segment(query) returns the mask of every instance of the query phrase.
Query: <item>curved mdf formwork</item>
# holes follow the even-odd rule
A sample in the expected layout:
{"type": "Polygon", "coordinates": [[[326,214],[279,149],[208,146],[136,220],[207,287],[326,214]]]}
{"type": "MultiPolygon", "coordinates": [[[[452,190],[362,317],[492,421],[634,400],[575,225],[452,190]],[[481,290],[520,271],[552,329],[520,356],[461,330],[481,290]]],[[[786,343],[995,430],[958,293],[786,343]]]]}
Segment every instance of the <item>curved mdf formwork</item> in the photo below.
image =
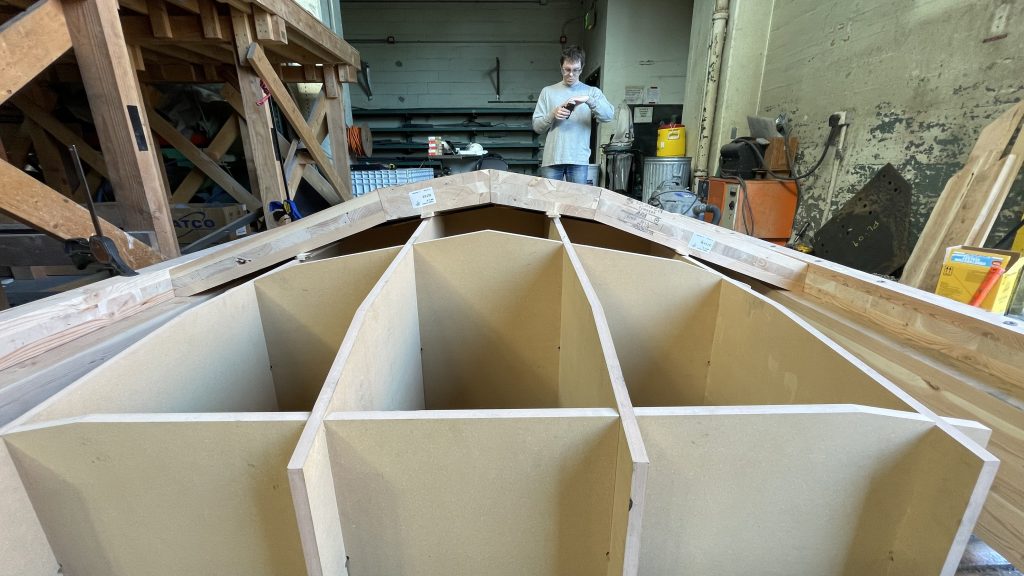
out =
{"type": "Polygon", "coordinates": [[[960,443],[936,427],[936,422],[920,414],[846,405],[666,408],[637,408],[637,417],[651,460],[647,486],[649,503],[644,520],[640,573],[652,576],[676,574],[773,575],[807,574],[845,576],[870,574],[915,575],[953,574],[969,531],[964,531],[965,511],[980,505],[988,486],[977,481],[992,476],[994,464],[980,449],[960,443]]]}
{"type": "Polygon", "coordinates": [[[481,232],[428,241],[439,232],[427,222],[402,251],[363,304],[347,337],[289,468],[310,574],[335,574],[345,566],[374,573],[416,573],[563,574],[585,565],[584,573],[620,574],[636,558],[626,551],[628,541],[637,541],[645,461],[634,426],[619,419],[622,410],[630,411],[621,378],[609,364],[584,289],[559,242],[495,232],[481,232]]]}
{"type": "Polygon", "coordinates": [[[11,427],[92,414],[131,413],[187,413],[309,411],[355,310],[372,285],[372,281],[388,264],[398,250],[389,249],[285,268],[231,290],[180,315],[13,422],[11,427]]]}
{"type": "Polygon", "coordinates": [[[633,403],[638,406],[681,406],[776,404],[829,404],[850,403],[901,410],[914,410],[885,383],[849,360],[838,348],[814,334],[778,306],[714,272],[676,260],[657,258],[579,245],[575,249],[605,309],[633,403]]]}
{"type": "Polygon", "coordinates": [[[167,323],[4,429],[0,479],[6,489],[0,507],[6,517],[22,518],[21,523],[3,525],[4,541],[31,544],[31,562],[0,563],[0,573],[23,573],[24,564],[46,565],[50,556],[81,574],[203,573],[234,565],[247,574],[295,573],[302,570],[302,555],[287,487],[286,464],[355,309],[397,252],[396,248],[284,268],[233,289],[167,323]],[[132,514],[112,514],[105,502],[123,493],[132,514]],[[94,465],[64,469],[67,446],[94,465]],[[144,561],[166,553],[179,559],[154,566],[144,561]],[[252,484],[265,481],[273,470],[272,494],[252,484]],[[82,512],[75,517],[60,514],[60,506],[82,512]],[[38,531],[44,532],[52,550],[45,549],[38,531]],[[96,429],[100,439],[81,444],[96,429]],[[148,469],[159,469],[162,477],[149,476],[148,469]],[[175,445],[175,438],[188,439],[182,446],[175,445]],[[54,484],[53,475],[63,479],[63,485],[54,484]]]}
{"type": "Polygon", "coordinates": [[[299,574],[303,569],[302,553],[284,467],[306,420],[306,413],[182,415],[103,415],[82,417],[20,428],[3,437],[21,476],[53,552],[64,573],[88,575],[186,574],[247,574],[262,575],[299,574]]]}
{"type": "MultiPolygon", "coordinates": [[[[762,374],[773,349],[758,349],[753,377],[740,371],[744,356],[715,353],[722,313],[727,288],[719,275],[675,262],[598,250],[603,262],[621,263],[622,274],[644,284],[644,266],[654,261],[701,272],[685,281],[648,280],[647,291],[625,292],[652,332],[677,337],[675,321],[705,333],[708,347],[690,350],[682,372],[670,362],[639,386],[630,382],[643,367],[643,325],[619,337],[623,311],[599,280],[591,282],[581,247],[573,247],[557,218],[549,230],[560,242],[492,231],[440,238],[459,229],[433,217],[418,224],[402,248],[289,266],[214,299],[215,319],[239,314],[261,337],[245,341],[264,346],[262,392],[268,411],[209,415],[209,405],[230,413],[232,402],[204,404],[198,389],[188,405],[158,379],[144,380],[154,397],[116,405],[114,391],[146,392],[127,370],[75,384],[103,392],[96,401],[63,404],[61,417],[87,421],[41,422],[6,430],[5,440],[57,555],[72,554],[84,573],[115,573],[148,545],[138,541],[130,551],[115,544],[131,530],[128,516],[110,514],[105,533],[84,521],[58,526],[47,508],[57,478],[89,490],[59,495],[69,509],[106,501],[109,485],[133,487],[143,459],[174,451],[171,439],[162,444],[151,435],[167,430],[198,448],[178,451],[201,456],[194,462],[169,457],[164,471],[210,478],[198,496],[176,500],[175,518],[203,518],[206,498],[232,508],[223,514],[255,526],[286,521],[255,511],[257,503],[232,500],[230,475],[243,474],[258,486],[266,474],[233,464],[222,471],[214,466],[222,452],[259,450],[211,425],[222,420],[254,426],[264,435],[282,419],[305,426],[281,432],[277,446],[295,443],[286,470],[301,550],[309,574],[426,573],[547,574],[637,574],[643,565],[671,554],[676,543],[655,536],[678,528],[659,508],[735,511],[729,496],[731,477],[757,482],[750,458],[771,459],[775,450],[794,464],[770,471],[773,483],[828,492],[822,476],[810,474],[821,461],[856,478],[864,449],[906,473],[907,482],[852,483],[838,497],[848,510],[882,493],[885,512],[909,528],[862,534],[841,516],[804,528],[834,534],[854,533],[861,542],[830,541],[831,550],[845,550],[844,563],[826,574],[876,561],[881,549],[903,551],[894,568],[951,575],[994,471],[995,460],[944,424],[931,423],[927,433],[860,435],[860,428],[837,426],[850,450],[826,450],[807,428],[798,428],[815,450],[793,452],[767,429],[752,434],[707,404],[712,379],[732,404],[777,402],[749,409],[772,418],[824,409],[820,406],[790,407],[785,402],[883,402],[900,392],[870,378],[851,386],[834,386],[827,377],[864,371],[841,352],[829,357],[827,368],[805,368],[802,351],[821,352],[828,344],[798,321],[786,326],[786,346],[775,355],[784,375],[762,374]],[[642,416],[649,398],[681,432],[672,445],[725,447],[722,459],[676,458],[677,451],[646,453],[642,416]],[[93,450],[53,465],[79,425],[121,428],[100,442],[98,455],[119,454],[107,468],[78,466],[93,450]],[[310,414],[274,412],[283,406],[280,379],[304,371],[324,383],[310,414]],[[304,337],[318,343],[288,367],[271,357],[272,351],[304,337]],[[355,261],[368,265],[348,298],[335,282],[355,261]],[[89,412],[165,411],[163,403],[202,413],[86,416],[89,412]],[[713,483],[696,504],[682,475],[713,483]],[[685,427],[706,417],[717,429],[705,439],[685,427]],[[659,290],[678,308],[640,306],[659,290]],[[671,473],[648,491],[647,481],[659,463],[671,473]],[[278,346],[271,344],[268,322],[282,329],[278,346]],[[133,435],[162,448],[146,455],[133,435]],[[102,540],[106,548],[76,546],[76,541],[102,540]],[[714,377],[715,362],[737,365],[714,377]],[[797,372],[795,394],[784,372],[797,372]],[[348,327],[318,328],[334,319],[348,327]]],[[[763,332],[781,322],[754,292],[733,291],[741,322],[749,314],[763,332]]],[[[750,523],[765,534],[789,526],[777,509],[750,507],[750,523]]],[[[715,545],[729,547],[730,524],[711,515],[701,527],[715,545]]],[[[198,536],[164,531],[162,543],[172,550],[198,536]]],[[[778,557],[764,556],[758,572],[793,570],[778,557]]],[[[819,567],[816,550],[797,550],[798,566],[819,567]]],[[[161,514],[163,502],[139,496],[134,505],[161,514]]],[[[273,532],[258,530],[239,547],[274,546],[259,539],[273,532]]],[[[144,352],[131,348],[123,358],[159,358],[167,350],[144,352]]],[[[885,410],[885,417],[923,420],[907,402],[904,415],[885,410]]],[[[231,381],[237,402],[250,402],[245,384],[231,381]]],[[[160,344],[169,324],[136,346],[160,344]]],[[[284,469],[282,452],[274,452],[265,465],[284,469]]],[[[211,567],[224,560],[210,547],[207,560],[211,567]]],[[[302,376],[299,396],[316,391],[302,376]]],[[[219,342],[195,329],[207,347],[219,342]]]]}

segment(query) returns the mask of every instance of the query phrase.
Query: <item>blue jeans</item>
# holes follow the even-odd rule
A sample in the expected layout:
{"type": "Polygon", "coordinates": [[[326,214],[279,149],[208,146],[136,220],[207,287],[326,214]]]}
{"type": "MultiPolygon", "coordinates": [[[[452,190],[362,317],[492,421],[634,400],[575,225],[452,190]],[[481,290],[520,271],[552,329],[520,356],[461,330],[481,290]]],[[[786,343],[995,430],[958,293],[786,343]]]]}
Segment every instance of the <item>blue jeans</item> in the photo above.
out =
{"type": "Polygon", "coordinates": [[[540,175],[545,178],[556,180],[564,180],[575,183],[583,184],[587,184],[588,165],[559,164],[540,167],[540,175]]]}

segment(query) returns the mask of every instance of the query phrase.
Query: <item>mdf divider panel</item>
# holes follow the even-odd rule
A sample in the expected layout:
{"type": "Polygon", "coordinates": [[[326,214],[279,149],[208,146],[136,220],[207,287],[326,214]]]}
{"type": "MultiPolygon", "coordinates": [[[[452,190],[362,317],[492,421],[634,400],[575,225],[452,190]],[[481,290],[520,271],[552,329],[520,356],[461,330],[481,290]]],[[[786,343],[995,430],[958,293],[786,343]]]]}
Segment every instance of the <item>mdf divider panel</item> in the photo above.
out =
{"type": "Polygon", "coordinates": [[[865,365],[812,328],[755,292],[732,282],[722,282],[704,405],[792,404],[838,404],[847,403],[899,410],[916,410],[888,388],[891,384],[868,372],[865,365]]]}
{"type": "Polygon", "coordinates": [[[634,406],[690,406],[703,404],[719,301],[721,277],[684,262],[574,244],[575,250],[605,312],[630,398],[634,406]]]}
{"type": "Polygon", "coordinates": [[[254,286],[250,281],[185,312],[168,322],[13,422],[11,426],[101,413],[273,412],[278,410],[277,395],[271,373],[268,354],[254,286]]]}
{"type": "Polygon", "coordinates": [[[625,539],[625,534],[612,535],[612,512],[620,434],[619,418],[613,409],[547,409],[353,413],[334,413],[324,421],[351,573],[380,574],[447,574],[530,575],[601,574],[608,572],[612,539],[625,539]]]}
{"type": "Polygon", "coordinates": [[[558,242],[497,232],[485,231],[421,243],[414,247],[422,354],[424,395],[427,409],[522,408],[559,408],[559,358],[562,276],[562,245],[558,242]]]}
{"type": "Polygon", "coordinates": [[[239,574],[260,575],[301,574],[304,564],[284,467],[308,416],[303,413],[281,414],[153,415],[94,416],[16,429],[3,436],[64,574],[124,576],[199,574],[239,574]]]}
{"type": "Polygon", "coordinates": [[[539,212],[498,205],[492,205],[463,210],[454,211],[436,215],[442,220],[444,236],[453,236],[486,230],[510,233],[525,236],[543,238],[547,236],[547,227],[548,219],[543,212],[539,212]]]}
{"type": "Polygon", "coordinates": [[[328,413],[339,409],[356,410],[419,410],[424,408],[413,251],[413,244],[433,226],[432,222],[424,220],[380,276],[355,312],[308,420],[287,466],[290,487],[308,574],[312,576],[343,574],[346,570],[346,554],[325,435],[323,419],[328,413]]]}
{"type": "Polygon", "coordinates": [[[550,220],[550,230],[563,244],[563,354],[567,351],[560,367],[565,380],[562,384],[564,395],[578,401],[611,402],[620,414],[621,428],[612,523],[614,534],[625,533],[625,539],[612,543],[607,574],[637,575],[639,567],[639,551],[643,516],[646,499],[646,480],[649,461],[636,419],[604,307],[558,216],[550,220]],[[593,366],[599,363],[602,369],[596,373],[593,366]],[[600,382],[601,386],[595,387],[594,382],[600,382]]]}
{"type": "Polygon", "coordinates": [[[56,574],[59,568],[58,564],[17,470],[7,445],[0,436],[0,516],[3,520],[0,524],[0,576],[17,576],[41,574],[56,574]]]}
{"type": "Polygon", "coordinates": [[[603,248],[611,250],[668,258],[673,258],[677,255],[676,250],[653,241],[592,220],[562,216],[560,220],[571,242],[578,248],[582,246],[603,248]]]}
{"type": "Polygon", "coordinates": [[[934,421],[920,414],[848,405],[689,408],[637,408],[636,412],[651,462],[639,573],[652,576],[686,573],[723,575],[829,575],[898,574],[902,576],[953,574],[980,505],[997,462],[983,450],[966,447],[936,427],[934,421]]]}
{"type": "Polygon", "coordinates": [[[354,321],[328,376],[329,394],[324,414],[340,410],[421,410],[425,408],[421,349],[422,343],[417,305],[418,299],[415,276],[415,262],[410,244],[395,260],[385,275],[364,302],[358,322],[354,321]]]}
{"type": "Polygon", "coordinates": [[[326,246],[314,250],[314,258],[321,259],[395,247],[400,247],[404,245],[418,228],[421,223],[419,218],[394,222],[386,222],[369,229],[344,238],[326,246]]]}
{"type": "Polygon", "coordinates": [[[387,248],[352,255],[308,262],[285,268],[254,280],[259,309],[265,334],[271,372],[276,386],[279,409],[283,411],[309,411],[314,404],[356,311],[398,253],[401,248],[387,248]]]}

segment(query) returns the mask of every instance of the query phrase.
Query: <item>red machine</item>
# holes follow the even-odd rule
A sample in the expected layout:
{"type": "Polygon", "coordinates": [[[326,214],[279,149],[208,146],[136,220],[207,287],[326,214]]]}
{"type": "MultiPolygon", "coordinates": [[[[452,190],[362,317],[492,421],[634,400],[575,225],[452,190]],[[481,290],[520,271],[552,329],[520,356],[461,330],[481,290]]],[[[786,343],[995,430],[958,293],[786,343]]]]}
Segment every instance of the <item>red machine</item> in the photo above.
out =
{"type": "Polygon", "coordinates": [[[746,193],[737,179],[719,178],[709,178],[708,198],[706,203],[718,206],[721,212],[720,226],[781,245],[786,244],[791,236],[797,203],[796,182],[770,179],[757,179],[745,180],[746,193]]]}

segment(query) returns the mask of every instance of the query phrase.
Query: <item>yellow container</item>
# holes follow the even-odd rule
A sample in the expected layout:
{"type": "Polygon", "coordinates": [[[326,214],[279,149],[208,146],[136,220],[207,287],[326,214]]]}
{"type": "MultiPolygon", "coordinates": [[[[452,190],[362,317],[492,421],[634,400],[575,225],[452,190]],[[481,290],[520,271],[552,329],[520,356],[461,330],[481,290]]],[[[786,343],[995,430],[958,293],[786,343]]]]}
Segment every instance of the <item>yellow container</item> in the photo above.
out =
{"type": "Polygon", "coordinates": [[[656,155],[660,157],[668,157],[685,156],[685,126],[670,127],[662,128],[658,129],[657,150],[656,155]]]}

